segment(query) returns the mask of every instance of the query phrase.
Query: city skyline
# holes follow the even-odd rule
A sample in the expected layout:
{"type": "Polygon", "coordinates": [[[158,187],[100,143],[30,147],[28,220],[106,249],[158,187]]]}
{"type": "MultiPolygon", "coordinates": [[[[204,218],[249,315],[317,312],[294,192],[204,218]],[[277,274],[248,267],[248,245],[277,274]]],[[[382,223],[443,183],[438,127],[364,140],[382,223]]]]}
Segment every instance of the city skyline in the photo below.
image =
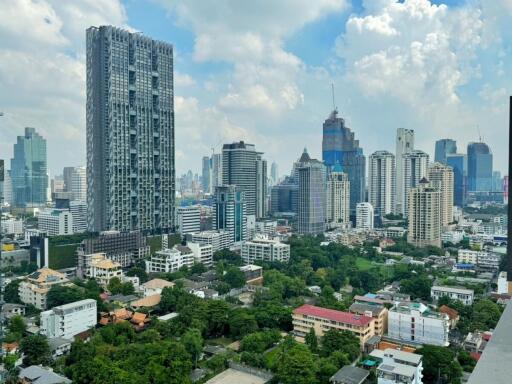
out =
{"type": "Polygon", "coordinates": [[[435,141],[444,137],[456,140],[460,151],[481,136],[493,152],[495,169],[506,175],[506,140],[502,140],[506,125],[506,95],[511,92],[506,39],[508,35],[501,22],[511,9],[506,1],[483,1],[478,4],[464,1],[432,2],[351,2],[341,1],[302,3],[293,6],[284,1],[275,10],[275,16],[266,18],[257,5],[253,8],[221,2],[218,12],[205,12],[208,5],[199,3],[102,2],[93,10],[78,2],[74,5],[81,16],[75,24],[70,24],[71,7],[45,0],[29,14],[23,11],[29,2],[15,2],[3,16],[0,42],[5,58],[0,65],[0,82],[5,90],[0,101],[3,111],[0,150],[4,158],[12,157],[12,143],[26,125],[35,127],[48,142],[48,161],[50,176],[60,173],[62,164],[76,166],[85,164],[85,29],[92,25],[110,24],[142,31],[153,38],[171,43],[176,47],[176,168],[179,175],[190,168],[199,173],[202,156],[211,154],[211,146],[220,152],[220,145],[244,139],[264,149],[266,161],[278,163],[282,175],[287,174],[298,153],[306,144],[312,157],[321,158],[321,125],[332,109],[331,87],[334,83],[336,106],[355,134],[366,156],[378,150],[394,150],[394,131],[399,127],[414,129],[416,134],[415,148],[426,151],[433,160],[435,141]],[[404,30],[414,20],[413,13],[423,15],[421,29],[405,39],[404,30]],[[435,68],[434,73],[426,72],[425,82],[410,76],[422,69],[415,66],[414,53],[424,68],[435,68]],[[474,26],[462,37],[456,33],[466,20],[474,26]],[[375,76],[382,65],[389,65],[388,77],[380,79],[375,76]],[[25,21],[34,25],[35,34],[20,30],[25,21]],[[399,80],[407,97],[392,89],[399,80]],[[217,42],[211,40],[211,32],[220,25],[217,42]],[[204,14],[211,14],[210,27],[201,22],[204,14]],[[231,13],[234,18],[223,18],[221,10],[231,13]],[[500,52],[501,61],[488,60],[500,52]],[[442,58],[453,54],[453,63],[442,58]],[[436,73],[445,73],[448,78],[435,77],[436,73]],[[286,137],[286,151],[279,147],[286,137]],[[262,74],[258,77],[248,76],[255,71],[262,74]],[[8,19],[21,21],[14,26],[8,19]],[[392,63],[402,63],[402,67],[395,68],[392,63]]]}

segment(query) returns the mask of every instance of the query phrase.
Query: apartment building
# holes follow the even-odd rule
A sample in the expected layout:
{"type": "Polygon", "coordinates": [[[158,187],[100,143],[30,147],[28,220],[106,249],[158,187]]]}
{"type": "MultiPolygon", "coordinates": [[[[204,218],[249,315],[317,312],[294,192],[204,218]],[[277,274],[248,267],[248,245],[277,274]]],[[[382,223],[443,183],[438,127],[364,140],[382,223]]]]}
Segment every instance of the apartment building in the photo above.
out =
{"type": "Polygon", "coordinates": [[[99,253],[90,255],[90,259],[89,266],[86,273],[87,278],[95,279],[100,286],[107,287],[111,280],[116,277],[121,280],[123,274],[122,269],[120,264],[111,260],[107,257],[105,253],[99,253]]]}
{"type": "Polygon", "coordinates": [[[176,208],[176,220],[177,230],[180,234],[184,235],[190,233],[199,232],[201,228],[201,210],[199,205],[192,206],[180,207],[176,208]]]}
{"type": "Polygon", "coordinates": [[[46,209],[39,212],[38,217],[38,229],[48,234],[48,236],[67,235],[73,234],[73,219],[72,215],[70,211],[66,209],[46,209]]]}
{"type": "Polygon", "coordinates": [[[82,332],[86,331],[94,327],[97,322],[97,305],[96,300],[90,299],[83,300],[55,307],[50,310],[42,312],[40,315],[41,320],[40,333],[49,338],[57,338],[55,337],[70,339],[82,332]]]}
{"type": "Polygon", "coordinates": [[[157,273],[159,272],[170,273],[178,271],[181,267],[191,267],[194,263],[194,254],[191,249],[185,246],[177,245],[170,249],[165,249],[157,252],[148,260],[146,260],[146,273],[157,273]]]}
{"type": "Polygon", "coordinates": [[[210,268],[213,264],[213,248],[211,244],[202,244],[198,243],[188,242],[187,247],[192,251],[194,255],[194,259],[195,263],[200,263],[210,268]]]}
{"type": "Polygon", "coordinates": [[[459,249],[457,259],[458,263],[468,264],[472,264],[476,266],[481,269],[488,270],[498,270],[501,260],[501,255],[486,251],[480,251],[464,249],[459,249]]]}
{"type": "Polygon", "coordinates": [[[276,261],[283,262],[288,262],[290,257],[290,245],[282,243],[277,239],[270,239],[266,236],[258,235],[252,240],[243,242],[241,246],[241,255],[242,259],[245,264],[252,264],[256,261],[267,261],[272,262],[276,261]]]}
{"type": "Polygon", "coordinates": [[[47,305],[47,295],[52,286],[59,285],[72,285],[64,274],[45,267],[38,270],[28,275],[24,281],[20,283],[18,291],[20,299],[23,303],[34,305],[37,309],[45,310],[47,305]]]}
{"type": "Polygon", "coordinates": [[[292,317],[295,335],[300,338],[304,338],[313,327],[317,336],[320,337],[329,330],[333,329],[341,331],[349,331],[359,338],[362,349],[369,338],[375,335],[375,321],[372,317],[318,307],[312,305],[306,304],[293,311],[292,317]]]}
{"type": "Polygon", "coordinates": [[[388,314],[387,308],[382,305],[375,305],[360,303],[354,303],[349,307],[349,312],[359,315],[363,315],[368,317],[372,317],[375,321],[374,320],[375,331],[375,335],[382,335],[387,332],[388,314]]]}
{"type": "Polygon", "coordinates": [[[202,244],[208,244],[212,245],[212,250],[214,253],[219,250],[228,248],[233,245],[233,240],[231,234],[227,231],[222,230],[218,231],[211,230],[207,231],[196,232],[191,234],[186,238],[190,238],[192,242],[202,244]]]}
{"type": "Polygon", "coordinates": [[[436,302],[442,297],[448,297],[452,299],[461,301],[464,305],[472,305],[474,298],[474,290],[470,289],[467,289],[460,287],[438,286],[436,285],[431,287],[431,295],[432,299],[436,302]]]}
{"type": "Polygon", "coordinates": [[[376,350],[371,353],[371,357],[376,357],[382,361],[377,370],[377,384],[422,384],[423,373],[422,355],[421,355],[394,349],[388,348],[383,351],[376,350]]]}
{"type": "Polygon", "coordinates": [[[449,346],[448,336],[450,325],[448,314],[435,312],[422,303],[408,302],[403,302],[396,305],[389,310],[388,321],[388,336],[394,339],[421,344],[428,344],[442,346],[449,346]]]}

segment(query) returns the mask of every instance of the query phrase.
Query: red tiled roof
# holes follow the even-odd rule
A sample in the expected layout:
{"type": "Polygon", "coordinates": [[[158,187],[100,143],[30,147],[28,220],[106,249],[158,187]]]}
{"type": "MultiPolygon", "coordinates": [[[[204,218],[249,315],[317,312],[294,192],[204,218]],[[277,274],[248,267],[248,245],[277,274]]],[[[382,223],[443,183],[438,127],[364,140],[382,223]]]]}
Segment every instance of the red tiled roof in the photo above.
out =
{"type": "Polygon", "coordinates": [[[439,312],[447,314],[449,316],[450,320],[456,319],[459,315],[458,311],[457,311],[454,309],[445,305],[443,305],[439,308],[439,312]]]}
{"type": "Polygon", "coordinates": [[[348,312],[344,312],[330,309],[323,308],[307,304],[306,304],[294,310],[294,314],[300,314],[322,318],[330,320],[344,323],[359,326],[364,326],[369,324],[373,319],[367,316],[354,314],[348,312]]]}
{"type": "Polygon", "coordinates": [[[479,361],[481,357],[481,353],[475,352],[471,352],[470,355],[475,361],[479,361]]]}

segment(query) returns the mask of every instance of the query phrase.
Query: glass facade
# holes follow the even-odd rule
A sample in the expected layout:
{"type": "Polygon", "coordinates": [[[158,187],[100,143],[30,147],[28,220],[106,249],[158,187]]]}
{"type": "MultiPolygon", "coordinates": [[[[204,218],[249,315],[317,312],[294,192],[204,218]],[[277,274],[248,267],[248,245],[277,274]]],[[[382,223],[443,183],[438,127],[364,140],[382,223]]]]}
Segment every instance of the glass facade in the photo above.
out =
{"type": "Polygon", "coordinates": [[[457,151],[456,141],[449,139],[443,139],[436,141],[435,148],[435,161],[447,165],[447,156],[451,154],[455,154],[457,151]]]}
{"type": "Polygon", "coordinates": [[[468,170],[468,191],[474,192],[475,191],[493,191],[493,157],[488,145],[482,142],[477,142],[475,143],[469,143],[467,148],[468,170]]]}

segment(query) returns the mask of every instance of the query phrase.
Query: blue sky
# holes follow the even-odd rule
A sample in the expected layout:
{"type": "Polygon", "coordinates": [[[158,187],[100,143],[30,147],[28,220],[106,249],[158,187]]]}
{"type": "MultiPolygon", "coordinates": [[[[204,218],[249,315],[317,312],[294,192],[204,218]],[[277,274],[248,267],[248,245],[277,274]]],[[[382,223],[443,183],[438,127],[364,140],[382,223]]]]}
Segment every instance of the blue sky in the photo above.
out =
{"type": "Polygon", "coordinates": [[[49,162],[51,174],[61,173],[62,166],[85,164],[85,55],[84,32],[89,25],[111,24],[140,31],[151,37],[173,43],[175,47],[175,92],[177,173],[200,170],[201,157],[219,149],[221,143],[244,139],[255,144],[269,162],[277,161],[281,175],[289,170],[306,145],[313,156],[320,157],[322,123],[332,109],[331,82],[335,88],[337,107],[359,140],[366,156],[379,149],[394,151],[394,136],[397,126],[416,130],[416,147],[433,155],[435,139],[449,137],[458,141],[459,152],[464,152],[468,142],[478,140],[478,129],[493,151],[495,168],[504,172],[507,164],[507,102],[512,90],[512,31],[509,26],[512,15],[512,0],[451,0],[439,1],[417,0],[263,0],[248,2],[233,0],[204,1],[146,0],[107,0],[62,2],[58,0],[0,0],[0,65],[0,108],[5,112],[0,133],[0,158],[12,157],[12,144],[25,126],[34,126],[48,138],[49,162]]]}

